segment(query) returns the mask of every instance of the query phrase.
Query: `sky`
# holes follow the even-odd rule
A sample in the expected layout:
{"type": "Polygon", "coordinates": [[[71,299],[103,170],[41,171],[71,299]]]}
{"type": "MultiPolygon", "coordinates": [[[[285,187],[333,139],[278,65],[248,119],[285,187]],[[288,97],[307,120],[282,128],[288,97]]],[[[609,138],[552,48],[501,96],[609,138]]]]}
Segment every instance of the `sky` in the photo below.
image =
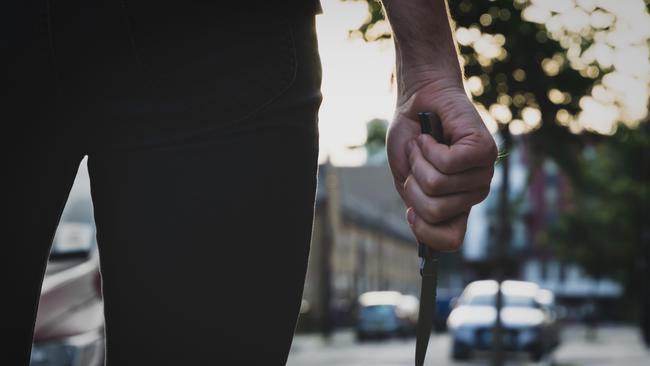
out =
{"type": "Polygon", "coordinates": [[[583,130],[608,135],[614,133],[619,122],[633,128],[647,117],[650,92],[650,17],[645,3],[641,0],[530,0],[530,5],[523,13],[523,18],[529,21],[545,25],[550,37],[558,41],[565,48],[570,67],[588,74],[593,70],[600,76],[589,94],[582,97],[579,102],[581,110],[576,119],[567,123],[572,132],[578,133],[583,130]],[[584,39],[594,40],[585,44],[584,39]]]}
{"type": "MultiPolygon", "coordinates": [[[[650,91],[650,16],[642,0],[517,0],[528,5],[522,16],[529,21],[545,25],[551,37],[557,40],[566,48],[571,67],[583,71],[597,67],[602,70],[590,93],[581,98],[578,116],[568,118],[558,115],[557,121],[577,134],[584,130],[605,135],[614,133],[619,122],[634,127],[647,116],[650,91]],[[584,49],[581,44],[584,36],[595,41],[584,49]]],[[[394,51],[392,41],[369,42],[349,36],[349,31],[358,27],[369,14],[365,1],[321,0],[324,12],[316,18],[323,72],[322,90],[324,98],[320,112],[321,162],[327,159],[337,165],[361,165],[365,160],[365,149],[348,149],[365,142],[365,123],[374,118],[390,119],[394,109],[396,91],[390,81],[394,65],[394,51]]],[[[477,106],[488,128],[494,133],[497,128],[497,121],[508,123],[513,134],[526,133],[526,125],[538,125],[541,119],[539,111],[532,108],[519,120],[510,115],[508,108],[496,104],[491,106],[477,106]]],[[[497,37],[462,28],[456,33],[460,44],[471,45],[479,53],[499,50],[486,41],[500,41],[497,37]]],[[[467,89],[473,93],[481,86],[476,76],[468,75],[467,89]]]]}
{"type": "Polygon", "coordinates": [[[321,0],[324,12],[317,17],[317,25],[319,48],[323,70],[323,80],[322,85],[323,101],[319,116],[321,161],[328,159],[335,165],[359,165],[365,161],[365,149],[351,149],[347,147],[363,144],[366,136],[365,123],[376,117],[390,120],[394,110],[396,90],[391,84],[391,76],[394,66],[394,51],[392,41],[373,42],[368,43],[361,39],[350,39],[349,31],[361,25],[368,14],[366,2],[340,2],[336,0],[321,0]]]}

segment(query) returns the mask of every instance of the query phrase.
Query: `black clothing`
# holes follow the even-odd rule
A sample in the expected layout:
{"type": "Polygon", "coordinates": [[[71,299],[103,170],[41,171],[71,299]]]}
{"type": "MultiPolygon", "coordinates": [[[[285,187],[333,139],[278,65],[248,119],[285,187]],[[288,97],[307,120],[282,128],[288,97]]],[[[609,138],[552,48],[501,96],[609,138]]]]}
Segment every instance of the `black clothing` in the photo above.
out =
{"type": "Polygon", "coordinates": [[[261,14],[223,16],[218,2],[178,2],[175,11],[148,11],[134,0],[85,1],[81,0],[28,0],[8,2],[0,15],[2,62],[3,113],[2,158],[4,189],[3,209],[10,218],[3,220],[1,313],[4,341],[0,343],[0,365],[28,365],[36,305],[52,237],[81,159],[87,154],[97,230],[105,308],[108,365],[282,365],[286,361],[300,305],[308,255],[315,196],[318,145],[317,114],[321,99],[320,89],[321,73],[313,15],[261,14]]]}
{"type": "MultiPolygon", "coordinates": [[[[219,13],[229,17],[239,13],[247,15],[254,13],[277,14],[288,15],[313,15],[322,13],[322,8],[319,0],[228,0],[224,1],[214,0],[183,0],[181,8],[194,7],[198,7],[215,6],[219,13]]],[[[131,7],[139,7],[148,9],[149,12],[155,11],[159,11],[164,8],[173,9],[178,9],[180,4],[178,0],[120,0],[124,3],[131,7]]]]}

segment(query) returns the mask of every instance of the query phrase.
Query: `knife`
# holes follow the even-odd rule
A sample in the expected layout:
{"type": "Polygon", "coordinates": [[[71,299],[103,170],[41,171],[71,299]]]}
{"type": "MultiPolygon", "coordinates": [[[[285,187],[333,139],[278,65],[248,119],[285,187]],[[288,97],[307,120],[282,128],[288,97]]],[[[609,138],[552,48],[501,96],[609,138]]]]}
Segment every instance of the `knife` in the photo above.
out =
{"type": "MultiPolygon", "coordinates": [[[[416,328],[416,338],[415,361],[415,366],[423,366],[430,337],[433,327],[435,317],[436,301],[437,272],[439,253],[421,242],[418,242],[418,254],[421,260],[420,264],[421,286],[418,321],[416,328]]],[[[431,135],[438,143],[445,143],[440,119],[436,114],[428,112],[419,112],[418,117],[421,128],[421,133],[431,135]]]]}

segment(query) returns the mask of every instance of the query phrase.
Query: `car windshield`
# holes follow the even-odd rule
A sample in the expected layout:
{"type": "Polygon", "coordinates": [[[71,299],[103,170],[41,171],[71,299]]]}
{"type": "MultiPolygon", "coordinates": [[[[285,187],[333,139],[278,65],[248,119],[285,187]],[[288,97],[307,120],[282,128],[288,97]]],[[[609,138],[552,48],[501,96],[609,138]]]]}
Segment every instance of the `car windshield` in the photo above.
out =
{"type": "MultiPolygon", "coordinates": [[[[535,302],[533,298],[525,296],[519,296],[506,295],[504,298],[504,305],[514,307],[536,307],[535,302]]],[[[463,304],[473,306],[495,306],[496,296],[494,295],[477,295],[475,296],[471,296],[464,299],[463,304]]]]}
{"type": "Polygon", "coordinates": [[[366,320],[381,319],[385,319],[394,316],[395,312],[394,313],[395,307],[392,305],[374,305],[370,306],[365,306],[360,309],[360,317],[366,320]]]}

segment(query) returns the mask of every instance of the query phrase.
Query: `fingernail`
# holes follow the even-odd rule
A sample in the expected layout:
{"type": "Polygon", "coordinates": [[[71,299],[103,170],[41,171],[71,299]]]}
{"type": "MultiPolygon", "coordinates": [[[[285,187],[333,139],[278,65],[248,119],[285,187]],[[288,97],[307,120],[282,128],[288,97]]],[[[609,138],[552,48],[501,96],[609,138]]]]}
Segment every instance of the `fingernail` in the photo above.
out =
{"type": "Polygon", "coordinates": [[[414,226],[416,215],[413,208],[411,207],[407,209],[407,220],[410,226],[414,226]]]}

